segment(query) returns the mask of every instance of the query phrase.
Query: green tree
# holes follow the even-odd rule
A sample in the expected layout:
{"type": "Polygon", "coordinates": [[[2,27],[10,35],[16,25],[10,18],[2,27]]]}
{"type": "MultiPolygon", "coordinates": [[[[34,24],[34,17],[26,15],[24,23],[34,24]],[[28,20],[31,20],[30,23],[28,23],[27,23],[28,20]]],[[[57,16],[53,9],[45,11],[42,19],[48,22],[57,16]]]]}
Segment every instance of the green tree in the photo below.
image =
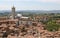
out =
{"type": "Polygon", "coordinates": [[[46,23],[48,24],[44,27],[49,31],[57,31],[59,29],[60,25],[55,22],[57,21],[52,20],[54,21],[50,21],[46,23]]]}

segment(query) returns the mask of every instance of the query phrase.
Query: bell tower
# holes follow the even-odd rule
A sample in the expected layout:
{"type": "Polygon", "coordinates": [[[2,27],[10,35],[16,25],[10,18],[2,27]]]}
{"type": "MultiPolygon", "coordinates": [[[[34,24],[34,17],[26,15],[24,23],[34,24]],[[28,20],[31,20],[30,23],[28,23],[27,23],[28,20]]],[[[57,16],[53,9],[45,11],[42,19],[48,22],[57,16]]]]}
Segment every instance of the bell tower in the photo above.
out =
{"type": "Polygon", "coordinates": [[[11,14],[13,20],[15,17],[15,7],[13,5],[12,10],[11,14]]]}

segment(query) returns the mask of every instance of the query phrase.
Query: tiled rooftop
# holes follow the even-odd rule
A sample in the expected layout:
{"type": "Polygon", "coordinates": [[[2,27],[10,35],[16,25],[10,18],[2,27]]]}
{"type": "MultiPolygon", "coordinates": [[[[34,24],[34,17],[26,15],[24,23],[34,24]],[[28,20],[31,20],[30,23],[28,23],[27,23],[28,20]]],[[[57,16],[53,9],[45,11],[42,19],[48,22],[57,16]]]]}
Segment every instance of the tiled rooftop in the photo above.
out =
{"type": "MultiPolygon", "coordinates": [[[[44,24],[38,22],[34,22],[32,21],[32,24],[30,25],[29,24],[26,24],[27,22],[26,21],[23,21],[24,22],[24,24],[20,24],[20,25],[16,26],[16,23],[12,23],[12,24],[10,23],[10,24],[5,24],[5,23],[3,23],[0,25],[0,37],[6,37],[6,36],[3,36],[4,35],[4,33],[7,33],[5,35],[7,34],[7,38],[53,38],[54,37],[54,38],[60,38],[60,31],[56,31],[56,32],[49,32],[50,31],[44,30],[44,24]]],[[[17,22],[18,20],[17,19],[16,20],[5,20],[5,21],[2,21],[3,22],[9,21],[10,22],[11,21],[11,22],[17,22]]],[[[1,22],[1,21],[0,22],[1,22]]]]}

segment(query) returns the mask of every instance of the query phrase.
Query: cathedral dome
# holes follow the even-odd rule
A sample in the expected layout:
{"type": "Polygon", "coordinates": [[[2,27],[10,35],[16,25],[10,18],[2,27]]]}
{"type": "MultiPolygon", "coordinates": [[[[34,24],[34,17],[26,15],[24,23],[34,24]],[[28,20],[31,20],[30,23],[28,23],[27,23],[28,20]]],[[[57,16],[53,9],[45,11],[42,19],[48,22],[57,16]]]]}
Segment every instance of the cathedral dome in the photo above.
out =
{"type": "Polygon", "coordinates": [[[18,17],[21,17],[23,15],[21,14],[17,14],[18,17]]]}

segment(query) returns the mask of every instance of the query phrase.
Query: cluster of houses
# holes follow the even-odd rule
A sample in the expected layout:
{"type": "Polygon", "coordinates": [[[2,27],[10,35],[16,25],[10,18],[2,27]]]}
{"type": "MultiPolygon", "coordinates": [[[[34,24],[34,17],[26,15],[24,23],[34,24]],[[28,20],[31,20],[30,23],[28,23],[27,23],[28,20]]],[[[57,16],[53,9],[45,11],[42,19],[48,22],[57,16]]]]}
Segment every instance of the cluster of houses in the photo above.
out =
{"type": "MultiPolygon", "coordinates": [[[[31,20],[29,17],[26,17],[21,14],[19,14],[15,15],[15,8],[13,6],[12,11],[12,13],[10,17],[0,17],[0,38],[60,38],[60,31],[52,32],[50,32],[44,29],[44,27],[45,25],[40,22],[31,20]]],[[[37,18],[38,20],[38,17],[37,18]]],[[[41,18],[42,18],[42,17],[41,16],[41,18]]],[[[35,19],[36,19],[36,18],[35,17],[35,19]]],[[[46,18],[45,19],[46,21],[46,18]]]]}

